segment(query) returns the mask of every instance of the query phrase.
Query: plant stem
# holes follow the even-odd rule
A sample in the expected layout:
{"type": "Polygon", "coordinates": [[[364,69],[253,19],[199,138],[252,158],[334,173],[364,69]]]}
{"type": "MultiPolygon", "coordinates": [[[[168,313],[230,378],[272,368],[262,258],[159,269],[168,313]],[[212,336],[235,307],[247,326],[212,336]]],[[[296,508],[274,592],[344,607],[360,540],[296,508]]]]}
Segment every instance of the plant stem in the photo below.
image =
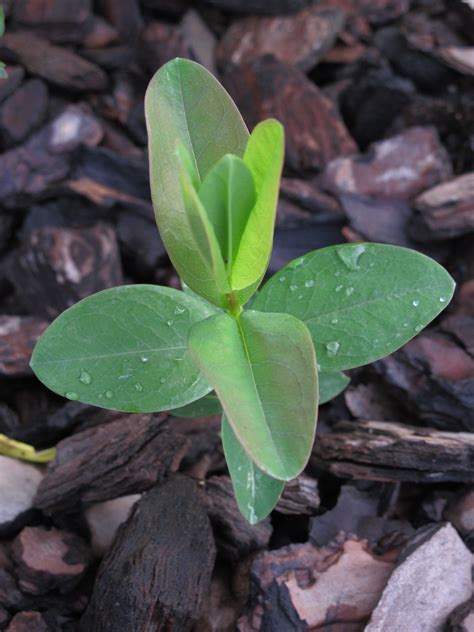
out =
{"type": "Polygon", "coordinates": [[[234,292],[230,292],[232,293],[226,294],[226,296],[229,306],[228,310],[231,316],[238,319],[242,311],[242,308],[234,292]]]}

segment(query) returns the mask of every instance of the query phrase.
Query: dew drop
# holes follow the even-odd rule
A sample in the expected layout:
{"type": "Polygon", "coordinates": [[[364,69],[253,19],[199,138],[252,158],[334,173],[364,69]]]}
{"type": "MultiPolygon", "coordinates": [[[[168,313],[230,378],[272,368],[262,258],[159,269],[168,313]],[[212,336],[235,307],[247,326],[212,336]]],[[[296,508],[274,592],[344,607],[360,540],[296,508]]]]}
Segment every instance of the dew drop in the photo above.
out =
{"type": "Polygon", "coordinates": [[[335,290],[336,292],[340,292],[342,290],[343,286],[344,285],[340,285],[336,286],[335,290]]]}
{"type": "Polygon", "coordinates": [[[279,281],[282,282],[284,282],[286,280],[286,276],[282,275],[284,276],[279,277],[279,281]]]}
{"type": "Polygon", "coordinates": [[[79,396],[77,392],[71,391],[69,391],[65,393],[65,397],[70,400],[72,400],[74,401],[79,399],[79,396]]]}
{"type": "Polygon", "coordinates": [[[303,295],[301,294],[299,295],[298,296],[298,300],[302,300],[303,299],[303,295]]]}
{"type": "Polygon", "coordinates": [[[340,271],[336,271],[335,274],[336,277],[339,277],[341,273],[340,271]]]}
{"type": "Polygon", "coordinates": [[[443,303],[447,302],[447,298],[444,297],[440,297],[439,300],[439,302],[443,303]]]}
{"type": "Polygon", "coordinates": [[[406,321],[404,324],[403,322],[403,327],[406,328],[408,328],[408,324],[406,321]]]}
{"type": "Polygon", "coordinates": [[[344,264],[348,269],[352,271],[356,271],[360,269],[358,263],[361,256],[365,251],[366,247],[361,244],[350,246],[345,246],[337,249],[336,251],[339,257],[344,264]]]}
{"type": "Polygon", "coordinates": [[[143,391],[143,387],[141,383],[140,382],[136,382],[134,385],[134,389],[139,392],[141,392],[143,391]]]}
{"type": "Polygon", "coordinates": [[[354,289],[353,287],[349,287],[347,288],[346,289],[346,295],[349,296],[354,293],[354,289]]]}
{"type": "Polygon", "coordinates": [[[333,318],[331,321],[332,324],[336,324],[338,323],[338,319],[337,318],[333,318]]]}
{"type": "Polygon", "coordinates": [[[105,396],[107,399],[111,399],[113,395],[112,391],[109,390],[105,392],[105,396]]]}
{"type": "Polygon", "coordinates": [[[291,269],[297,268],[303,265],[304,261],[304,257],[301,257],[290,264],[291,269]]]}
{"type": "Polygon", "coordinates": [[[167,323],[168,326],[172,326],[174,321],[171,319],[172,320],[168,320],[167,323]]]}
{"type": "Polygon", "coordinates": [[[89,373],[83,369],[81,369],[81,374],[80,372],[79,380],[82,384],[89,385],[92,381],[92,379],[89,373]]]}
{"type": "Polygon", "coordinates": [[[290,290],[292,291],[296,291],[298,286],[296,285],[290,285],[290,290]]]}
{"type": "Polygon", "coordinates": [[[421,325],[417,325],[416,327],[415,325],[415,330],[416,332],[420,332],[423,328],[423,326],[421,325]]]}
{"type": "Polygon", "coordinates": [[[145,363],[148,362],[148,357],[146,356],[141,356],[141,362],[145,363]]]}
{"type": "Polygon", "coordinates": [[[174,313],[175,315],[179,315],[185,313],[186,311],[187,310],[183,307],[179,305],[175,307],[174,313]]]}
{"type": "Polygon", "coordinates": [[[163,385],[166,381],[166,378],[164,377],[163,376],[160,380],[160,381],[163,385]]]}
{"type": "Polygon", "coordinates": [[[332,357],[336,356],[338,352],[340,347],[340,343],[336,341],[332,341],[326,344],[326,349],[329,356],[332,357]]]}
{"type": "Polygon", "coordinates": [[[412,301],[413,308],[414,307],[418,307],[420,303],[420,301],[416,299],[412,301]]]}
{"type": "Polygon", "coordinates": [[[315,283],[315,281],[311,279],[306,281],[305,282],[304,284],[306,288],[309,288],[314,287],[315,283]]]}

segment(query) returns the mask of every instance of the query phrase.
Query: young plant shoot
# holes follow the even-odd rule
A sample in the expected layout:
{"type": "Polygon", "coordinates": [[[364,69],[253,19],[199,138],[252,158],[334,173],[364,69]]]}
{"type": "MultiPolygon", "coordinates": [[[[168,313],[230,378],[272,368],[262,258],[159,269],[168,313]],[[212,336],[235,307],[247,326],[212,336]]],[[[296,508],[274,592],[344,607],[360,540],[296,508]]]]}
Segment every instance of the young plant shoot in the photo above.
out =
{"type": "Polygon", "coordinates": [[[447,272],[432,259],[409,249],[373,243],[344,244],[315,251],[288,264],[257,292],[269,264],[284,151],[284,130],[277,120],[262,121],[250,135],[234,103],[216,79],[198,63],[177,58],[161,68],[151,80],[145,99],[149,144],[151,190],[157,225],[171,260],[183,283],[183,291],[152,285],[129,285],[102,291],[69,308],[50,325],[34,349],[31,365],[38,378],[53,391],[73,400],[130,413],[170,410],[174,415],[189,416],[222,413],[222,441],[239,508],[252,524],[271,513],[287,481],[301,474],[308,461],[314,441],[318,406],[343,391],[349,380],[342,371],[370,363],[392,353],[418,333],[445,308],[451,299],[455,284],[447,272]]]}

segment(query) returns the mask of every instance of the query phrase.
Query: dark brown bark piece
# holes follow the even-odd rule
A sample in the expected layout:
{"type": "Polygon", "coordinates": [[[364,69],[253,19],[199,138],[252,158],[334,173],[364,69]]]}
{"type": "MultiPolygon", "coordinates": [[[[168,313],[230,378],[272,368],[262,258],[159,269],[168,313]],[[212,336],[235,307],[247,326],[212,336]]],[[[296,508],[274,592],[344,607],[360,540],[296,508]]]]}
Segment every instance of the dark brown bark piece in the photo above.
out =
{"type": "Polygon", "coordinates": [[[36,75],[57,86],[74,91],[99,91],[107,88],[107,78],[105,74],[99,67],[67,49],[53,45],[45,40],[27,32],[7,33],[0,42],[0,48],[5,49],[15,55],[31,74],[36,75]]]}
{"type": "Polygon", "coordinates": [[[267,56],[241,67],[232,69],[226,73],[223,79],[225,85],[235,100],[250,128],[254,127],[259,121],[271,117],[278,119],[285,126],[286,146],[286,161],[288,166],[296,171],[321,169],[330,161],[339,156],[354,153],[356,148],[334,104],[298,69],[284,64],[272,57],[267,56]]]}
{"type": "Polygon", "coordinates": [[[48,104],[48,91],[44,82],[37,79],[33,79],[25,82],[9,97],[5,100],[0,109],[0,133],[3,139],[9,144],[19,143],[23,140],[43,123],[46,116],[48,104]]]}
{"type": "Polygon", "coordinates": [[[382,24],[400,17],[407,13],[410,8],[410,0],[357,0],[357,9],[373,24],[382,24]]]}
{"type": "Polygon", "coordinates": [[[90,550],[84,541],[75,534],[53,528],[49,530],[43,527],[25,527],[15,539],[12,546],[12,551],[15,564],[15,572],[18,579],[20,589],[27,594],[42,595],[54,589],[58,589],[62,593],[70,592],[79,582],[86,571],[91,559],[90,550]]]}
{"type": "Polygon", "coordinates": [[[154,72],[161,66],[175,57],[179,57],[190,58],[190,51],[185,41],[183,34],[178,26],[158,21],[152,21],[143,30],[141,34],[141,44],[143,61],[146,67],[150,72],[154,72]]]}
{"type": "Polygon", "coordinates": [[[144,24],[138,0],[100,0],[99,4],[103,15],[115,28],[124,40],[134,42],[143,28],[144,24]]]}
{"type": "Polygon", "coordinates": [[[0,82],[0,102],[4,101],[7,97],[11,95],[20,85],[25,75],[25,71],[23,67],[19,66],[7,66],[8,78],[3,78],[0,82]]]}
{"type": "Polygon", "coordinates": [[[79,507],[146,490],[178,468],[186,445],[186,439],[174,433],[172,427],[166,420],[166,416],[162,414],[157,416],[145,415],[129,415],[112,422],[80,432],[60,442],[57,447],[57,456],[49,466],[35,498],[35,505],[48,514],[71,511],[79,507]]]}
{"type": "Polygon", "coordinates": [[[463,344],[455,344],[452,333],[446,335],[441,331],[427,331],[412,340],[394,354],[376,363],[373,368],[384,379],[389,393],[395,396],[402,405],[430,425],[443,430],[464,430],[472,433],[474,426],[474,359],[465,349],[463,344]]]}
{"type": "Polygon", "coordinates": [[[42,613],[35,611],[23,611],[25,612],[18,613],[12,618],[5,632],[53,632],[43,617],[42,613]]]}
{"type": "Polygon", "coordinates": [[[440,142],[436,129],[429,127],[413,127],[396,136],[373,144],[366,155],[358,155],[334,160],[327,167],[324,174],[327,187],[330,191],[340,194],[350,194],[396,200],[407,200],[450,177],[452,173],[452,167],[446,151],[440,142]]]}
{"type": "Polygon", "coordinates": [[[230,64],[239,66],[253,61],[267,54],[272,55],[284,63],[297,66],[303,71],[307,71],[317,64],[332,47],[339,32],[344,24],[344,13],[338,9],[330,10],[320,10],[316,3],[295,15],[284,17],[249,17],[233,22],[218,45],[217,52],[217,61],[223,68],[230,64]]]}
{"type": "Polygon", "coordinates": [[[439,240],[457,237],[474,231],[474,173],[468,173],[443,183],[419,195],[414,202],[414,206],[417,212],[414,216],[411,226],[411,232],[414,237],[421,241],[439,240]]]}
{"type": "Polygon", "coordinates": [[[328,627],[333,629],[362,631],[385,586],[394,566],[393,562],[386,561],[370,552],[366,542],[343,538],[327,547],[317,547],[309,543],[289,546],[277,550],[258,554],[251,565],[251,610],[239,620],[238,632],[253,632],[259,630],[294,630],[298,632],[328,627]]]}
{"type": "Polygon", "coordinates": [[[334,432],[323,433],[318,437],[310,462],[312,466],[328,471],[338,477],[387,481],[404,481],[429,483],[440,482],[461,482],[472,483],[474,479],[474,439],[471,433],[442,432],[431,428],[414,427],[393,422],[365,421],[359,420],[355,422],[339,422],[334,428],[334,432]]]}
{"type": "Polygon", "coordinates": [[[281,181],[280,192],[282,196],[298,205],[302,208],[319,215],[326,215],[329,217],[338,217],[343,215],[343,211],[340,204],[336,198],[324,192],[320,186],[313,180],[308,181],[297,178],[293,178],[283,177],[281,181]]]}
{"type": "Polygon", "coordinates": [[[65,2],[61,0],[15,0],[12,7],[11,19],[21,26],[33,29],[37,33],[52,41],[63,42],[80,42],[83,35],[92,17],[92,5],[91,0],[69,0],[65,2]]]}
{"type": "Polygon", "coordinates": [[[250,13],[276,15],[291,13],[295,12],[312,2],[312,0],[205,0],[206,4],[212,5],[224,11],[243,13],[250,13]]]}
{"type": "Polygon", "coordinates": [[[272,532],[272,527],[268,517],[255,525],[250,525],[240,512],[236,502],[230,478],[226,476],[214,476],[206,480],[206,490],[209,503],[209,516],[214,527],[219,550],[223,552],[231,559],[239,559],[256,550],[264,549],[268,545],[272,532]]]}
{"type": "Polygon", "coordinates": [[[51,319],[81,299],[98,291],[122,284],[122,274],[118,246],[114,229],[106,224],[97,224],[91,228],[72,229],[47,226],[33,230],[24,244],[20,253],[8,267],[8,277],[14,286],[22,303],[30,312],[51,319]]]}
{"type": "Polygon", "coordinates": [[[204,598],[209,590],[215,555],[215,548],[211,527],[196,484],[192,480],[182,477],[177,477],[155,487],[142,497],[127,522],[122,526],[112,547],[100,567],[89,606],[81,621],[80,632],[116,632],[120,630],[139,630],[143,632],[161,632],[167,630],[186,632],[191,629],[198,618],[204,598]]]}
{"type": "Polygon", "coordinates": [[[48,325],[47,321],[42,319],[28,316],[18,316],[2,315],[0,318],[0,375],[12,377],[18,377],[32,374],[29,365],[34,346],[48,325]]]}
{"type": "Polygon", "coordinates": [[[318,484],[316,480],[305,475],[301,475],[287,483],[275,509],[279,513],[290,515],[313,515],[320,504],[320,500],[318,490],[318,484]]]}

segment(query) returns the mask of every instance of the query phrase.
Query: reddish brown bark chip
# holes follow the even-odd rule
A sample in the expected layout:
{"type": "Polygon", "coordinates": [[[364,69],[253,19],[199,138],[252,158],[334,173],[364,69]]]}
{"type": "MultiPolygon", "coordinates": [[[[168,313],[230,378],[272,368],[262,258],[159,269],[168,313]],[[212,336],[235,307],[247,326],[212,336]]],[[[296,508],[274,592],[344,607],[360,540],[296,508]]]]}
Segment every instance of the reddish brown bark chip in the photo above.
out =
{"type": "Polygon", "coordinates": [[[25,612],[18,613],[11,619],[10,623],[6,629],[6,632],[51,632],[51,629],[46,622],[40,612],[34,611],[23,611],[25,612]]]}
{"type": "Polygon", "coordinates": [[[28,32],[7,33],[2,39],[2,46],[15,54],[31,74],[36,75],[57,86],[74,91],[96,91],[105,89],[107,85],[107,78],[104,72],[96,65],[65,48],[52,45],[47,41],[28,32]]]}
{"type": "Polygon", "coordinates": [[[0,375],[17,377],[31,374],[29,367],[32,352],[37,341],[48,325],[48,321],[38,318],[27,316],[22,316],[0,315],[0,375]]]}
{"type": "Polygon", "coordinates": [[[436,129],[429,127],[413,127],[396,136],[373,144],[366,155],[358,155],[334,160],[325,169],[325,182],[330,191],[341,194],[355,194],[376,197],[402,200],[411,198],[428,188],[448,179],[452,174],[452,167],[446,151],[440,142],[436,129]]]}
{"type": "MultiPolygon", "coordinates": [[[[347,539],[326,547],[317,547],[311,544],[293,545],[274,551],[259,554],[252,563],[251,570],[252,590],[251,597],[252,609],[239,620],[238,632],[252,632],[263,629],[288,629],[301,631],[338,624],[347,626],[366,623],[380,596],[394,567],[393,563],[371,553],[366,542],[355,539],[347,539]]],[[[344,629],[364,629],[358,627],[344,629]]]]}
{"type": "Polygon", "coordinates": [[[319,170],[336,157],[354,153],[356,146],[345,126],[335,106],[302,72],[295,68],[282,63],[272,57],[267,56],[235,69],[230,70],[224,77],[224,83],[239,107],[250,129],[262,120],[271,117],[278,119],[285,127],[286,155],[287,166],[295,170],[319,170]]]}
{"type": "Polygon", "coordinates": [[[69,592],[79,581],[85,572],[91,559],[89,550],[85,542],[76,535],[54,528],[49,530],[42,527],[25,527],[15,539],[12,546],[13,555],[16,566],[16,572],[21,590],[26,593],[37,595],[44,594],[54,589],[58,589],[64,593],[69,592]]]}
{"type": "Polygon", "coordinates": [[[284,63],[297,66],[303,71],[307,71],[317,64],[331,48],[344,22],[344,13],[339,10],[320,10],[316,4],[290,16],[266,17],[249,17],[233,22],[219,44],[217,51],[218,62],[223,66],[230,64],[239,65],[253,61],[267,54],[272,55],[284,63]]]}

